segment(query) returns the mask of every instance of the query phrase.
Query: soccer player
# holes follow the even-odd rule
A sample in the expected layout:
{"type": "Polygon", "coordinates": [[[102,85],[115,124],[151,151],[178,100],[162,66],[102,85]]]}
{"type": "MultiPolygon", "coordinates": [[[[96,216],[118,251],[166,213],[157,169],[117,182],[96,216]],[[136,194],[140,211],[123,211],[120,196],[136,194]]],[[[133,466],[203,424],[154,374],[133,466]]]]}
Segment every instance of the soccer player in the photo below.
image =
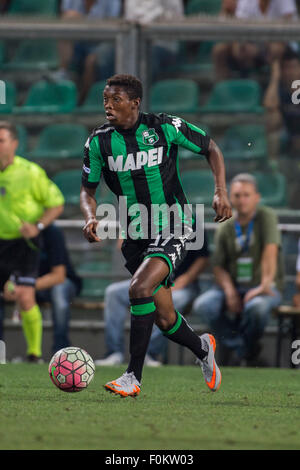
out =
{"type": "MultiPolygon", "coordinates": [[[[140,392],[143,365],[154,321],[168,339],[187,347],[195,354],[200,365],[206,382],[210,390],[215,391],[219,388],[221,381],[221,374],[214,357],[215,341],[213,335],[205,334],[199,338],[179,312],[175,311],[170,288],[172,272],[179,266],[186,253],[186,245],[190,238],[191,221],[184,211],[184,207],[188,202],[182,188],[177,163],[179,145],[206,156],[215,178],[215,192],[212,205],[216,213],[215,222],[222,222],[230,218],[232,214],[226,188],[224,160],[221,152],[213,140],[208,137],[202,130],[180,118],[163,114],[148,114],[139,111],[143,93],[141,81],[130,75],[116,75],[108,79],[103,94],[103,100],[106,117],[108,122],[94,130],[86,143],[82,176],[81,199],[81,209],[85,218],[84,234],[89,242],[100,242],[97,229],[95,193],[102,173],[108,186],[117,196],[120,202],[121,195],[127,197],[127,217],[130,222],[122,248],[122,252],[126,260],[126,266],[132,275],[129,293],[131,309],[130,358],[127,370],[121,377],[106,384],[105,388],[113,393],[123,396],[137,396],[140,392]],[[174,237],[179,217],[153,217],[153,205],[164,205],[177,207],[178,215],[187,226],[183,236],[174,237]],[[140,224],[140,238],[130,236],[130,230],[136,228],[143,206],[148,210],[148,217],[145,223],[140,224]],[[148,227],[156,225],[156,236],[149,235],[148,227]],[[131,209],[138,204],[141,209],[140,213],[131,209]],[[163,233],[169,228],[170,235],[165,238],[163,233]]],[[[123,217],[120,212],[120,222],[124,224],[123,217]]]]}
{"type": "Polygon", "coordinates": [[[48,178],[44,170],[36,164],[14,154],[18,146],[17,132],[14,124],[1,120],[0,125],[0,290],[2,290],[9,277],[13,275],[13,282],[15,289],[16,300],[20,308],[23,329],[27,345],[27,354],[29,362],[38,362],[41,357],[42,327],[42,316],[35,297],[35,282],[38,274],[40,233],[47,226],[57,218],[63,211],[64,198],[57,186],[48,178]]]}

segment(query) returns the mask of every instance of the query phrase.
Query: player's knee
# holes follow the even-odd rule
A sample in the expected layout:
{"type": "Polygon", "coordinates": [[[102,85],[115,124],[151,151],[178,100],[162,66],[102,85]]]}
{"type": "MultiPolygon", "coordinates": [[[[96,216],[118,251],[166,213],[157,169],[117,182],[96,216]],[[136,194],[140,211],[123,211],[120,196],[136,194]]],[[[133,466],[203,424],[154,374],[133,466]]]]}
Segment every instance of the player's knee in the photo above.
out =
{"type": "Polygon", "coordinates": [[[16,289],[16,299],[20,306],[22,310],[29,310],[33,306],[35,302],[34,289],[26,286],[18,286],[16,289]]]}
{"type": "Polygon", "coordinates": [[[129,290],[129,297],[132,298],[140,298],[151,297],[153,294],[153,287],[148,285],[150,284],[145,280],[141,280],[138,278],[134,279],[133,279],[130,285],[129,290]]]}

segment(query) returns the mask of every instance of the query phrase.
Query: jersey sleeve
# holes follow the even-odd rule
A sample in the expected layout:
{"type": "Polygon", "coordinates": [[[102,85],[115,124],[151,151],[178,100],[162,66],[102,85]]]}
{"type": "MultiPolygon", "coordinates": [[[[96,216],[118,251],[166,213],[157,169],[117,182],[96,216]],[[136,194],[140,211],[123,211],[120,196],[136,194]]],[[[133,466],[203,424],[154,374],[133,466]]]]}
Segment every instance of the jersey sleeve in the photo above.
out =
{"type": "Polygon", "coordinates": [[[60,206],[64,204],[64,197],[62,193],[58,187],[54,182],[49,179],[46,173],[42,168],[35,164],[31,164],[31,182],[32,192],[35,200],[36,200],[45,208],[51,208],[60,206]]]}
{"type": "Polygon", "coordinates": [[[205,131],[181,118],[175,116],[165,115],[165,124],[168,135],[171,142],[175,144],[185,148],[193,152],[207,156],[209,152],[209,148],[210,138],[205,131]]]}
{"type": "Polygon", "coordinates": [[[82,186],[90,188],[95,188],[98,186],[100,179],[103,165],[103,161],[100,149],[99,142],[99,137],[91,135],[88,139],[85,145],[84,150],[84,157],[82,173],[82,186]]]}

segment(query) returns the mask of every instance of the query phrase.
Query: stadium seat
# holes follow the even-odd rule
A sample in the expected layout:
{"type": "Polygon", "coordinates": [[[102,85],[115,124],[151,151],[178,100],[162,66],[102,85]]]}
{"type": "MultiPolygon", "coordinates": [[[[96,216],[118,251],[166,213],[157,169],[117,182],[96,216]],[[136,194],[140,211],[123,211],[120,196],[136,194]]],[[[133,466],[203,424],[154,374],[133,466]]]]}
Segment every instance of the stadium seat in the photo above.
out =
{"type": "Polygon", "coordinates": [[[77,169],[70,170],[65,170],[58,173],[53,177],[53,180],[61,190],[65,198],[65,203],[68,205],[78,205],[80,200],[81,173],[81,170],[77,169]]]}
{"type": "MultiPolygon", "coordinates": [[[[108,285],[112,283],[112,280],[110,279],[87,277],[83,277],[83,286],[80,295],[81,298],[99,298],[103,299],[105,290],[108,285]]],[[[79,274],[84,275],[84,273],[93,274],[93,273],[98,274],[96,273],[106,274],[111,272],[112,265],[111,262],[99,261],[93,261],[80,264],[77,269],[79,274]]]]}
{"type": "Polygon", "coordinates": [[[44,128],[39,137],[37,145],[31,154],[32,158],[75,158],[83,158],[83,148],[88,136],[88,131],[85,126],[78,124],[53,124],[44,128]]]}
{"type": "Polygon", "coordinates": [[[199,98],[199,91],[197,83],[191,80],[177,79],[173,79],[169,80],[164,80],[156,82],[150,89],[150,108],[151,112],[165,112],[175,114],[185,112],[195,112],[198,110],[199,98]]]}
{"type": "Polygon", "coordinates": [[[206,105],[201,107],[201,112],[212,113],[260,113],[264,110],[261,104],[261,99],[262,93],[260,85],[256,81],[248,79],[238,79],[234,80],[227,80],[217,83],[213,89],[206,105]]]}
{"type": "Polygon", "coordinates": [[[261,204],[273,207],[282,207],[286,206],[287,202],[287,188],[285,176],[278,172],[265,171],[267,172],[254,172],[253,174],[256,178],[259,191],[261,195],[261,204]]]}
{"type": "Polygon", "coordinates": [[[66,80],[58,82],[49,82],[45,80],[41,80],[33,85],[30,89],[24,105],[15,109],[15,112],[23,114],[47,113],[69,113],[73,111],[76,105],[77,97],[77,90],[75,84],[71,81],[66,80]]]}
{"type": "Polygon", "coordinates": [[[16,151],[16,155],[19,155],[27,159],[28,136],[27,131],[25,127],[23,125],[19,124],[15,127],[17,127],[18,137],[19,143],[18,147],[16,151]]]}
{"type": "Polygon", "coordinates": [[[8,14],[15,15],[29,15],[48,16],[52,16],[57,15],[58,11],[58,0],[49,0],[45,1],[37,0],[11,0],[10,5],[8,10],[8,14]]]}
{"type": "Polygon", "coordinates": [[[93,84],[90,89],[86,98],[83,104],[76,109],[75,111],[79,113],[96,113],[103,112],[103,91],[106,84],[106,80],[100,81],[93,84]]]}
{"type": "Polygon", "coordinates": [[[181,173],[181,179],[184,191],[190,204],[195,204],[197,203],[202,204],[207,204],[211,205],[214,192],[214,178],[212,172],[209,170],[189,170],[181,173]]]}
{"type": "Polygon", "coordinates": [[[267,141],[265,127],[259,124],[242,124],[240,125],[235,125],[227,129],[225,132],[223,140],[220,144],[220,146],[226,159],[244,160],[245,159],[251,160],[255,159],[266,158],[267,154],[267,141]]]}
{"type": "Polygon", "coordinates": [[[14,107],[16,102],[16,88],[14,84],[14,83],[5,80],[5,83],[2,87],[2,83],[0,86],[0,94],[1,98],[4,98],[1,96],[3,92],[5,95],[5,103],[2,103],[2,99],[0,101],[0,114],[7,114],[12,113],[14,107]]]}
{"type": "Polygon", "coordinates": [[[209,72],[213,69],[212,54],[212,49],[216,41],[202,41],[199,46],[197,51],[195,55],[189,56],[188,43],[182,44],[180,50],[180,63],[176,65],[177,70],[179,69],[181,73],[194,73],[209,72]]]}
{"type": "Polygon", "coordinates": [[[4,65],[4,70],[46,70],[56,68],[58,67],[58,54],[56,41],[45,39],[40,39],[36,40],[25,40],[20,43],[11,61],[4,65]]]}
{"type": "Polygon", "coordinates": [[[204,14],[215,15],[219,14],[222,4],[222,0],[188,0],[185,10],[186,15],[204,14]]]}

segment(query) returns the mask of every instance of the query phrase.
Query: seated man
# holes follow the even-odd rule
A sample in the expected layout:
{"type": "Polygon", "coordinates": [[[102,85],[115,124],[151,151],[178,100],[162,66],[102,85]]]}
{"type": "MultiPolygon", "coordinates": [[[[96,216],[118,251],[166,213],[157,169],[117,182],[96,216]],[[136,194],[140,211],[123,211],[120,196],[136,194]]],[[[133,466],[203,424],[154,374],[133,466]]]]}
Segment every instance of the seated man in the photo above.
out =
{"type": "Polygon", "coordinates": [[[300,308],[300,239],[299,237],[298,248],[298,254],[296,268],[296,285],[297,293],[294,295],[293,300],[293,305],[300,308]]]}
{"type": "MultiPolygon", "coordinates": [[[[63,233],[60,228],[52,223],[41,232],[41,248],[38,279],[37,277],[35,286],[37,303],[47,302],[51,303],[52,316],[53,320],[53,332],[54,336],[53,349],[53,353],[64,347],[71,346],[68,335],[70,314],[70,306],[72,301],[75,296],[79,295],[81,287],[81,280],[76,274],[71,264],[65,242],[63,233]]],[[[4,299],[10,301],[15,301],[14,285],[11,280],[7,282],[4,288],[4,299]]]]}
{"type": "Polygon", "coordinates": [[[237,365],[246,360],[250,365],[257,359],[260,347],[259,341],[269,320],[272,309],[279,305],[282,297],[281,293],[283,286],[283,265],[280,234],[277,227],[277,217],[272,209],[259,205],[260,198],[254,177],[248,174],[239,174],[231,181],[230,196],[232,205],[235,210],[235,216],[217,229],[215,240],[215,251],[213,257],[213,268],[216,286],[199,296],[195,301],[193,307],[196,314],[200,315],[202,320],[211,327],[220,343],[232,353],[232,363],[237,365]]]}
{"type": "MultiPolygon", "coordinates": [[[[283,42],[268,42],[265,44],[261,42],[247,41],[219,43],[214,46],[213,53],[213,59],[217,81],[231,78],[233,71],[237,72],[243,77],[247,77],[252,70],[265,65],[271,64],[273,60],[281,58],[286,48],[287,44],[283,42]]],[[[236,18],[243,20],[282,20],[293,20],[297,18],[297,8],[295,0],[237,0],[235,10],[234,6],[230,10],[236,18]]],[[[292,43],[292,47],[296,47],[296,43],[292,43]]]]}
{"type": "MultiPolygon", "coordinates": [[[[83,102],[86,97],[90,87],[96,80],[104,80],[114,72],[114,60],[115,52],[113,43],[96,41],[77,41],[73,43],[68,40],[61,40],[59,43],[59,54],[60,58],[59,69],[53,74],[53,78],[59,80],[68,79],[70,67],[72,63],[79,75],[79,105],[83,102]]],[[[61,7],[61,18],[64,20],[74,20],[82,18],[103,20],[110,18],[116,18],[120,16],[121,12],[121,0],[62,0],[61,7]]]]}
{"type": "Polygon", "coordinates": [[[282,166],[282,170],[288,179],[289,183],[290,206],[295,209],[299,209],[299,177],[300,169],[299,165],[300,145],[300,137],[299,122],[300,116],[299,95],[300,62],[298,53],[289,48],[284,55],[281,61],[274,61],[271,68],[271,73],[269,83],[264,96],[264,106],[266,110],[266,123],[268,135],[269,152],[274,160],[282,166]],[[290,159],[287,166],[286,159],[280,160],[277,159],[282,154],[290,159]],[[282,143],[283,141],[282,137],[284,137],[285,144],[283,149],[282,143]]]}
{"type": "MultiPolygon", "coordinates": [[[[129,296],[128,292],[130,280],[112,283],[106,290],[105,295],[105,308],[104,312],[105,324],[105,334],[107,353],[106,358],[94,361],[96,365],[115,365],[124,362],[124,324],[129,311],[129,296]]],[[[179,311],[184,312],[187,307],[199,294],[198,276],[203,272],[208,263],[209,251],[206,236],[201,250],[189,250],[187,255],[178,269],[174,274],[174,285],[172,288],[172,295],[175,307],[179,311]]],[[[154,326],[144,365],[155,366],[161,365],[157,360],[158,356],[164,351],[167,340],[156,326],[154,326]]]]}

